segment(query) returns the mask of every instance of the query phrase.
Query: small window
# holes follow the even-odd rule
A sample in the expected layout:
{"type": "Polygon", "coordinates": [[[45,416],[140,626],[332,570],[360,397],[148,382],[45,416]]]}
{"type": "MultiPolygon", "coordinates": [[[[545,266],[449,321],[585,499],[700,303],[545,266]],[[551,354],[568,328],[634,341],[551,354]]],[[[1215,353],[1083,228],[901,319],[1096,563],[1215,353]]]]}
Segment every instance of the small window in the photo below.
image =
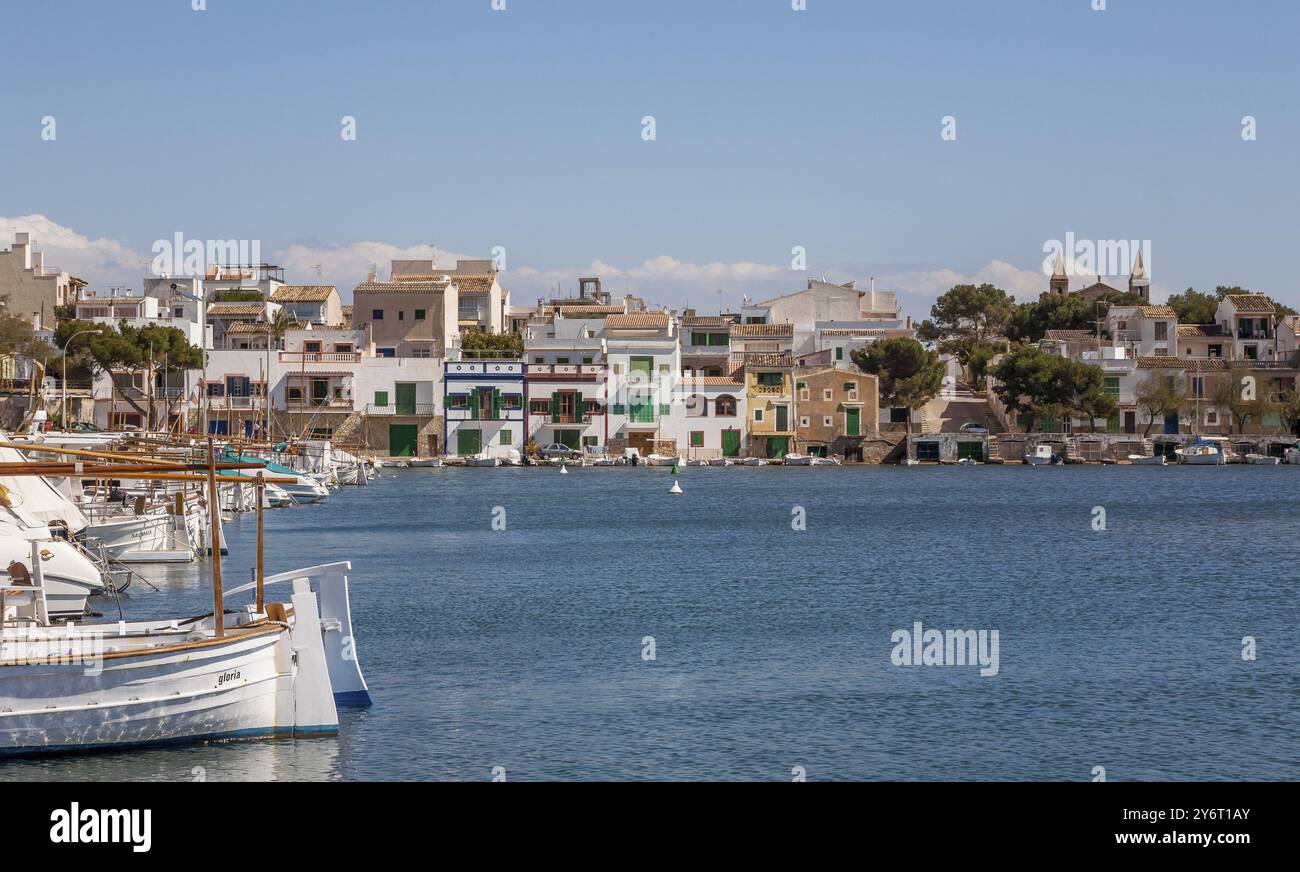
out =
{"type": "Polygon", "coordinates": [[[396,357],[396,349],[392,347],[381,347],[376,349],[376,356],[386,358],[392,358],[396,357]]]}
{"type": "Polygon", "coordinates": [[[336,353],[353,353],[353,345],[350,343],[335,343],[334,349],[336,353]]]}
{"type": "Polygon", "coordinates": [[[556,365],[567,365],[569,362],[569,358],[566,356],[560,356],[556,358],[556,365]]]}
{"type": "Polygon", "coordinates": [[[378,407],[385,407],[389,405],[389,395],[387,391],[376,391],[374,397],[374,405],[378,407]]]}
{"type": "Polygon", "coordinates": [[[426,309],[414,309],[414,320],[419,321],[426,320],[426,309]]]}
{"type": "Polygon", "coordinates": [[[512,431],[508,429],[504,429],[500,431],[500,445],[510,445],[512,442],[512,431]]]}
{"type": "Polygon", "coordinates": [[[418,359],[427,359],[432,358],[431,349],[427,347],[416,347],[412,349],[411,357],[418,359]]]}
{"type": "Polygon", "coordinates": [[[763,409],[754,409],[754,415],[753,420],[756,422],[763,422],[763,409]]]}
{"type": "Polygon", "coordinates": [[[539,415],[550,415],[550,401],[545,399],[534,399],[530,400],[529,407],[530,414],[539,415]]]}
{"type": "Polygon", "coordinates": [[[704,445],[704,431],[690,431],[690,446],[696,448],[702,448],[704,445]]]}
{"type": "Polygon", "coordinates": [[[823,390],[823,401],[831,401],[833,398],[833,393],[832,389],[827,388],[823,390]]]}
{"type": "Polygon", "coordinates": [[[376,321],[380,320],[384,320],[384,309],[373,309],[372,312],[372,320],[376,321]]]}
{"type": "Polygon", "coordinates": [[[800,426],[806,428],[810,426],[810,418],[806,416],[801,416],[800,421],[800,426]]]}
{"type": "Polygon", "coordinates": [[[658,369],[659,373],[664,374],[668,374],[670,371],[670,365],[665,363],[660,363],[658,369]]]}
{"type": "Polygon", "coordinates": [[[583,356],[582,359],[582,365],[589,365],[593,363],[593,357],[589,356],[583,356]]]}
{"type": "Polygon", "coordinates": [[[400,321],[404,321],[404,310],[398,310],[398,320],[400,321]]]}
{"type": "Polygon", "coordinates": [[[843,360],[843,350],[844,350],[842,346],[835,346],[835,358],[838,362],[843,360]]]}
{"type": "Polygon", "coordinates": [[[623,370],[622,364],[616,362],[613,366],[613,374],[617,375],[621,374],[623,370]]]}
{"type": "Polygon", "coordinates": [[[544,364],[544,357],[540,356],[535,356],[534,361],[535,364],[540,365],[544,364]]]}
{"type": "Polygon", "coordinates": [[[823,427],[829,428],[834,426],[833,418],[829,416],[823,416],[823,427]]]}

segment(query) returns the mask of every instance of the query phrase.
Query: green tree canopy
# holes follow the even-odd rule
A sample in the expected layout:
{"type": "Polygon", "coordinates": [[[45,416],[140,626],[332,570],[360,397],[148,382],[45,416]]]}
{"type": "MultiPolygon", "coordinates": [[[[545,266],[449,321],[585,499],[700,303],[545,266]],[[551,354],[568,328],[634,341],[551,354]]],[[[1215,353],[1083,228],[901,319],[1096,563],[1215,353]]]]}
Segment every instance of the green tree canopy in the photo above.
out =
{"type": "Polygon", "coordinates": [[[1138,384],[1135,391],[1135,404],[1146,413],[1148,420],[1143,432],[1144,439],[1148,436],[1155,421],[1183,408],[1187,401],[1188,393],[1184,379],[1171,376],[1159,370],[1151,370],[1138,384]]]}
{"type": "Polygon", "coordinates": [[[1104,374],[1097,366],[1048,354],[1033,346],[1021,345],[1002,358],[991,372],[998,382],[993,391],[1012,415],[1031,414],[1034,418],[1066,416],[1088,420],[1090,427],[1095,426],[1095,418],[1110,418],[1117,410],[1117,403],[1105,389],[1104,374]]]}
{"type": "Polygon", "coordinates": [[[1014,304],[1012,297],[1005,291],[991,284],[986,283],[978,285],[968,284],[956,285],[939,297],[930,310],[934,325],[944,337],[970,339],[973,344],[980,344],[992,338],[1004,335],[1014,304]]]}
{"type": "Polygon", "coordinates": [[[871,343],[851,352],[851,358],[861,371],[878,376],[881,402],[893,406],[905,406],[910,409],[918,409],[938,393],[942,383],[944,368],[937,352],[926,350],[919,341],[905,337],[895,337],[871,343]]]}
{"type": "Polygon", "coordinates": [[[1010,317],[1007,334],[1014,341],[1032,343],[1040,341],[1048,330],[1096,330],[1098,320],[1103,319],[1111,306],[1147,305],[1140,295],[1124,292],[1108,292],[1090,303],[1080,294],[1059,295],[1044,291],[1037,301],[1021,304],[1015,307],[1010,317]]]}
{"type": "Polygon", "coordinates": [[[523,355],[523,341],[520,335],[512,333],[490,333],[478,330],[468,330],[461,335],[461,346],[463,355],[467,358],[508,359],[517,359],[523,355]]]}

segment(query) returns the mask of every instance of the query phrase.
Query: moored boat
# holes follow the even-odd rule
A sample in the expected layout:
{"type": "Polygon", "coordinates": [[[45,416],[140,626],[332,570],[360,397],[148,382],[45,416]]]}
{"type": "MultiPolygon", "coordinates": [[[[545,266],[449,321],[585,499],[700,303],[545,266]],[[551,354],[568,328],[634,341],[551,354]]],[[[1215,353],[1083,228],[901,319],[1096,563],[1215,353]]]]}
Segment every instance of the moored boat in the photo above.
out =
{"type": "Polygon", "coordinates": [[[1024,463],[1028,465],[1038,466],[1043,465],[1058,465],[1062,463],[1060,456],[1054,453],[1050,445],[1035,445],[1033,452],[1027,452],[1024,456],[1024,463]]]}
{"type": "Polygon", "coordinates": [[[1131,465],[1153,465],[1162,466],[1166,465],[1166,460],[1165,456],[1161,454],[1145,455],[1130,454],[1126,457],[1131,465]]]}
{"type": "Polygon", "coordinates": [[[1249,453],[1245,455],[1245,463],[1252,465],[1257,465],[1274,466],[1279,464],[1281,460],[1279,457],[1254,453],[1249,453]]]}
{"type": "Polygon", "coordinates": [[[1175,452],[1183,464],[1196,465],[1224,465],[1227,461],[1225,446],[1227,441],[1200,437],[1187,446],[1178,448],[1175,452]]]}

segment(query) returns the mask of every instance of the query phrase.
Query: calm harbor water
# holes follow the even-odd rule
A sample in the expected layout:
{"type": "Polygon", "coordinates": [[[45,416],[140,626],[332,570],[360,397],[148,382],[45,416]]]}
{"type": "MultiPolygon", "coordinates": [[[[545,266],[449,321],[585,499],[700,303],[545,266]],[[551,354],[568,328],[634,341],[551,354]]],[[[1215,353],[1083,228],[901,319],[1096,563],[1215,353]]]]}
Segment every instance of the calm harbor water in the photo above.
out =
{"type": "MultiPolygon", "coordinates": [[[[665,469],[460,469],[388,470],[371,488],[345,488],[324,505],[268,512],[268,572],[348,558],[358,653],[377,704],[344,713],[338,738],[199,746],[0,762],[0,780],[487,779],[502,766],[510,779],[787,779],[801,765],[810,779],[1087,779],[1102,765],[1108,779],[1293,779],[1300,775],[1297,567],[1300,563],[1300,467],[984,467],[926,468],[690,468],[679,476],[685,495],[667,495],[672,479],[665,469]],[[988,678],[972,667],[892,666],[890,635],[919,621],[927,627],[999,630],[1000,672],[988,678]],[[1258,660],[1242,660],[1242,636],[1256,637],[1258,660]],[[806,510],[806,531],[791,529],[795,506],[806,510]],[[1092,530],[1096,505],[1106,510],[1106,531],[1092,530]],[[505,531],[492,530],[494,507],[505,508],[505,531]],[[641,659],[646,636],[654,636],[656,660],[641,659]]],[[[159,592],[136,582],[125,599],[137,617],[197,614],[211,608],[206,564],[148,572],[159,592]]],[[[245,579],[253,560],[254,519],[229,523],[228,585],[245,579]]]]}

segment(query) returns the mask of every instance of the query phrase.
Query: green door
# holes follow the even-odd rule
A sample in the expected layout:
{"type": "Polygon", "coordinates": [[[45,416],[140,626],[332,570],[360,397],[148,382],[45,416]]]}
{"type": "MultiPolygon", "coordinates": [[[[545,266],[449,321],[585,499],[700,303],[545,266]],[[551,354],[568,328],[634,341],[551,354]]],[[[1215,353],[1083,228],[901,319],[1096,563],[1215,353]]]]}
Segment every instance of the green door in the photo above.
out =
{"type": "Polygon", "coordinates": [[[789,437],[785,436],[769,436],[767,439],[767,456],[770,458],[776,458],[784,456],[789,450],[789,437]]]}
{"type": "Polygon", "coordinates": [[[409,424],[389,424],[389,456],[416,456],[418,443],[418,426],[409,424]]]}
{"type": "Polygon", "coordinates": [[[722,443],[723,455],[727,457],[737,457],[740,453],[740,432],[737,430],[726,430],[722,432],[722,443]]]}
{"type": "Polygon", "coordinates": [[[580,445],[580,430],[569,430],[557,430],[555,433],[555,441],[572,449],[579,449],[580,445]]]}
{"type": "Polygon", "coordinates": [[[856,437],[861,435],[860,430],[860,410],[856,408],[847,408],[845,412],[846,418],[846,436],[856,437]]]}
{"type": "Polygon", "coordinates": [[[983,443],[978,441],[961,441],[957,443],[957,455],[958,459],[970,459],[981,462],[984,461],[983,443]]]}
{"type": "Polygon", "coordinates": [[[789,428],[789,413],[788,406],[776,406],[776,431],[787,431],[789,428]]]}
{"type": "Polygon", "coordinates": [[[416,415],[416,383],[396,383],[395,388],[396,415],[416,415]]]}
{"type": "Polygon", "coordinates": [[[457,454],[463,456],[480,454],[482,448],[482,435],[480,430],[476,429],[461,428],[457,430],[457,454]]]}

